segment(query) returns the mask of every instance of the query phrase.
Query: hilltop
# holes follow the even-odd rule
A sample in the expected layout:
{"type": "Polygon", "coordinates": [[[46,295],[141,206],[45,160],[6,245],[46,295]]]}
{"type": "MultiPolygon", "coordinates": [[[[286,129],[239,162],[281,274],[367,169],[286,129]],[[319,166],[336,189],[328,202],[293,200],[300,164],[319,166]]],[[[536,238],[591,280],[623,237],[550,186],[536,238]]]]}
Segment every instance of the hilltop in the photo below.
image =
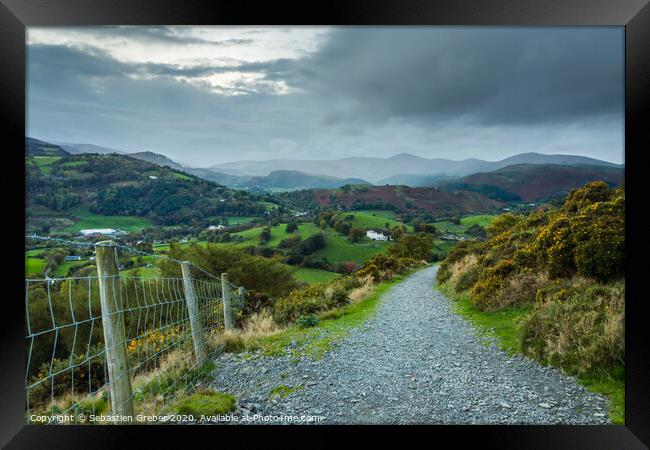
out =
{"type": "Polygon", "coordinates": [[[505,201],[522,201],[526,202],[543,200],[552,197],[564,196],[572,189],[582,186],[591,181],[600,180],[605,181],[610,187],[622,185],[624,177],[624,171],[620,168],[603,166],[573,166],[553,164],[515,164],[491,172],[474,174],[441,184],[440,188],[447,191],[466,190],[480,193],[490,198],[505,201]]]}
{"type": "Polygon", "coordinates": [[[68,154],[64,156],[26,156],[27,186],[27,211],[29,215],[28,225],[32,227],[53,226],[66,226],[88,216],[104,216],[140,218],[142,224],[174,225],[200,223],[212,217],[226,215],[263,216],[268,209],[278,207],[262,196],[242,191],[233,190],[183,172],[124,155],[114,154],[68,154]]]}
{"type": "Polygon", "coordinates": [[[433,188],[413,188],[405,186],[382,186],[349,185],[336,189],[315,189],[282,194],[282,198],[295,205],[307,209],[384,209],[399,212],[408,212],[423,211],[428,213],[433,217],[446,217],[494,211],[503,206],[501,202],[488,198],[481,194],[467,191],[446,192],[433,188]]]}

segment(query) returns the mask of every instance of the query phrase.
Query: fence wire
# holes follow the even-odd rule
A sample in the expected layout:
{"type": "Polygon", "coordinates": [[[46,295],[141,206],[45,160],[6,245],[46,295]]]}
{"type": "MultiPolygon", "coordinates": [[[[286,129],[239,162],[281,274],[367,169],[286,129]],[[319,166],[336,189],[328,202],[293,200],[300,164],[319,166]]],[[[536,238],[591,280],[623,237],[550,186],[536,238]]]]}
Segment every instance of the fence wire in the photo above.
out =
{"type": "MultiPolygon", "coordinates": [[[[90,415],[108,415],[115,409],[121,411],[127,402],[132,404],[135,414],[162,415],[171,412],[169,408],[175,399],[195,389],[211,368],[209,364],[199,364],[194,353],[192,330],[183,278],[148,278],[119,274],[101,278],[96,276],[55,279],[29,279],[25,281],[26,355],[25,390],[27,423],[33,423],[39,415],[54,418],[50,423],[57,423],[56,417],[73,416],[72,423],[84,423],[90,415]],[[106,354],[117,347],[126,353],[127,366],[111,376],[106,354]],[[106,293],[111,291],[115,317],[103,317],[100,296],[100,282],[105,282],[106,293]],[[109,349],[104,334],[104,321],[115,319],[124,333],[111,333],[120,338],[109,349]],[[109,384],[127,381],[131,387],[129,397],[112,400],[109,384]]],[[[238,287],[230,283],[190,277],[199,318],[200,332],[205,340],[209,357],[217,350],[212,343],[224,327],[223,288],[230,291],[234,310],[241,310],[244,306],[243,296],[238,295],[238,287]]]]}

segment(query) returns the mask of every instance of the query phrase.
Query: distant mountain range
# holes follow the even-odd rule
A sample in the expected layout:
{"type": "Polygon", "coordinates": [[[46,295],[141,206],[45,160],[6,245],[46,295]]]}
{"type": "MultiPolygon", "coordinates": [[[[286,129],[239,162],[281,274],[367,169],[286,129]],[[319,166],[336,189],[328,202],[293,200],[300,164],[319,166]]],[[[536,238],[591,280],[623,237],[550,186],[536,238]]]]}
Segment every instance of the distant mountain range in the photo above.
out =
{"type": "Polygon", "coordinates": [[[535,153],[523,153],[498,161],[487,161],[476,159],[457,161],[437,158],[428,159],[405,153],[388,158],[359,157],[334,160],[287,160],[243,161],[220,164],[207,168],[196,168],[184,166],[161,154],[149,151],[126,153],[91,144],[76,144],[60,143],[56,145],[27,137],[26,146],[28,154],[58,156],[70,154],[97,153],[103,154],[114,153],[126,155],[152,163],[162,167],[166,166],[230,188],[261,192],[282,192],[309,189],[335,189],[347,185],[402,185],[412,187],[440,186],[442,190],[468,190],[481,193],[493,199],[504,201],[532,201],[549,196],[558,195],[593,179],[603,179],[612,185],[621,184],[623,176],[623,166],[609,162],[581,156],[567,155],[547,155],[535,153]]]}
{"type": "Polygon", "coordinates": [[[380,185],[391,177],[409,175],[425,175],[465,176],[473,173],[493,171],[514,164],[532,164],[581,165],[615,167],[621,167],[620,165],[587,157],[570,155],[547,155],[535,153],[523,153],[498,161],[485,161],[477,159],[469,159],[458,161],[437,158],[428,159],[404,153],[388,158],[359,157],[331,160],[288,160],[242,161],[219,164],[210,167],[213,170],[233,175],[265,176],[276,170],[289,170],[312,174],[332,176],[343,178],[361,178],[380,185]]]}

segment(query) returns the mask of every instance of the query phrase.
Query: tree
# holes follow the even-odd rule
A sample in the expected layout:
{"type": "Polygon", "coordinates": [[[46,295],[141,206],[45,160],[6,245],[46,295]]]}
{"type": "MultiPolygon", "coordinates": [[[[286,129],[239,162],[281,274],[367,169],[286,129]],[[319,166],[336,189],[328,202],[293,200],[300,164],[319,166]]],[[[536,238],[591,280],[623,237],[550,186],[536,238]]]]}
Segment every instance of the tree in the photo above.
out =
{"type": "Polygon", "coordinates": [[[412,258],[418,260],[430,261],[432,257],[433,238],[430,234],[422,233],[412,234],[402,236],[400,240],[392,244],[388,249],[388,254],[400,258],[412,258]]]}
{"type": "Polygon", "coordinates": [[[352,227],[349,231],[348,237],[351,242],[356,243],[354,242],[359,242],[365,235],[365,231],[361,228],[356,227],[352,227]]]}
{"type": "Polygon", "coordinates": [[[268,228],[264,228],[260,234],[260,241],[262,244],[266,244],[271,238],[271,232],[270,228],[266,227],[268,228]]]}
{"type": "Polygon", "coordinates": [[[298,224],[295,222],[289,222],[286,227],[286,233],[292,233],[298,230],[298,224]]]}

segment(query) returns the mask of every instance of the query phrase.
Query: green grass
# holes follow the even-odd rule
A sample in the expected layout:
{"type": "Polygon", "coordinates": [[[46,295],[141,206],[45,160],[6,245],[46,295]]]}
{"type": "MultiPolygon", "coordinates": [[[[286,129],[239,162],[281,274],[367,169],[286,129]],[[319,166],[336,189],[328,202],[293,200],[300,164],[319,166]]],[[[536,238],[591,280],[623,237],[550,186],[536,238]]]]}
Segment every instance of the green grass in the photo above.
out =
{"type": "Polygon", "coordinates": [[[319,283],[325,283],[337,278],[340,277],[340,274],[332,272],[326,270],[310,268],[300,268],[292,274],[296,280],[305,282],[310,284],[319,283]]]}
{"type": "MultiPolygon", "coordinates": [[[[271,239],[265,246],[277,248],[281,240],[300,234],[299,235],[304,239],[312,235],[321,231],[319,227],[312,223],[303,223],[298,225],[298,231],[291,233],[286,233],[286,224],[281,224],[274,227],[270,227],[271,231],[271,239]]],[[[257,227],[245,231],[233,234],[233,236],[242,236],[245,240],[236,244],[239,246],[249,246],[260,245],[260,235],[264,227],[257,227]]]]}
{"type": "Polygon", "coordinates": [[[438,286],[443,293],[449,297],[455,300],[453,307],[454,311],[465,318],[474,325],[487,336],[492,336],[496,337],[500,348],[510,355],[518,354],[520,333],[517,325],[519,321],[532,310],[532,305],[527,305],[507,308],[500,311],[490,312],[485,312],[475,309],[471,301],[469,293],[456,294],[449,282],[438,286]]]}
{"type": "Polygon", "coordinates": [[[229,225],[246,224],[250,223],[251,222],[256,219],[258,219],[261,217],[245,216],[226,216],[229,225]]]}
{"type": "MultiPolygon", "coordinates": [[[[370,228],[385,228],[386,223],[388,223],[390,228],[403,225],[402,223],[395,220],[384,215],[380,215],[375,212],[374,216],[372,211],[351,211],[342,214],[343,217],[350,215],[354,215],[354,219],[352,222],[353,226],[367,229],[370,228]]],[[[408,226],[407,227],[410,231],[412,227],[408,226]]]]}
{"type": "Polygon", "coordinates": [[[326,352],[331,349],[333,344],[347,335],[351,329],[361,326],[377,309],[381,298],[391,287],[405,279],[401,276],[390,281],[379,284],[370,296],[360,301],[327,311],[318,315],[320,321],[315,327],[303,328],[297,325],[293,325],[280,333],[260,338],[251,344],[247,350],[260,349],[266,356],[285,355],[289,352],[292,357],[299,358],[302,354],[315,359],[321,359],[326,352]],[[296,344],[294,347],[289,347],[294,340],[296,344]]]}
{"type": "Polygon", "coordinates": [[[290,394],[298,390],[304,389],[304,385],[300,385],[293,387],[284,385],[280,385],[271,389],[269,393],[269,398],[277,397],[281,398],[285,398],[290,394]]]}
{"type": "Polygon", "coordinates": [[[227,413],[234,410],[236,405],[236,399],[232,394],[214,391],[207,391],[199,392],[179,400],[172,409],[179,414],[194,415],[197,420],[201,415],[214,416],[227,413]]]}
{"type": "Polygon", "coordinates": [[[476,224],[484,227],[490,223],[497,215],[490,215],[482,214],[480,215],[472,215],[464,217],[460,219],[461,224],[455,224],[448,221],[440,221],[434,222],[434,224],[438,230],[458,234],[464,233],[467,229],[476,224]]]}
{"type": "Polygon", "coordinates": [[[63,277],[67,276],[67,274],[70,268],[78,266],[82,266],[88,264],[88,260],[84,260],[80,261],[66,261],[61,264],[54,270],[53,275],[59,277],[63,277]]]}
{"type": "MultiPolygon", "coordinates": [[[[532,305],[526,305],[508,308],[500,311],[490,312],[483,312],[476,309],[472,304],[468,293],[459,294],[455,292],[451,283],[447,282],[437,286],[446,296],[455,300],[453,307],[455,312],[465,318],[487,336],[494,336],[500,348],[510,355],[520,353],[520,339],[521,333],[517,323],[532,310],[532,305]]],[[[604,395],[609,399],[609,417],[613,424],[624,424],[624,376],[621,372],[615,378],[605,375],[577,376],[577,380],[591,391],[604,395]]]]}
{"type": "Polygon", "coordinates": [[[34,159],[41,172],[46,175],[50,174],[52,169],[51,165],[62,158],[59,156],[35,156],[34,159]]]}
{"type": "Polygon", "coordinates": [[[364,210],[363,213],[378,216],[376,217],[381,217],[389,219],[393,219],[396,217],[396,213],[394,211],[386,210],[364,210]]]}
{"type": "Polygon", "coordinates": [[[583,376],[577,378],[579,382],[592,391],[606,396],[610,400],[609,417],[614,424],[623,425],[625,421],[625,389],[624,374],[621,367],[621,372],[615,379],[607,376],[583,376]]]}
{"type": "MultiPolygon", "coordinates": [[[[138,276],[144,278],[155,278],[161,276],[161,270],[157,267],[150,267],[152,268],[144,267],[140,267],[138,276]]],[[[128,269],[120,272],[121,274],[129,276],[134,276],[135,269],[128,269]]]]}
{"type": "Polygon", "coordinates": [[[142,217],[126,216],[106,216],[94,214],[83,208],[78,208],[70,211],[70,214],[81,219],[73,225],[64,228],[61,231],[75,233],[82,229],[103,228],[110,228],[122,230],[129,232],[138,231],[143,229],[151,225],[150,220],[142,217]]]}
{"type": "Polygon", "coordinates": [[[344,236],[337,234],[331,233],[326,236],[326,246],[314,253],[314,256],[326,259],[331,263],[337,262],[352,261],[362,264],[376,253],[383,252],[387,249],[388,243],[380,241],[376,241],[364,242],[353,244],[344,236]]]}
{"type": "Polygon", "coordinates": [[[42,274],[44,270],[46,265],[45,260],[39,258],[27,257],[25,261],[26,263],[25,269],[27,274],[42,274]]]}

